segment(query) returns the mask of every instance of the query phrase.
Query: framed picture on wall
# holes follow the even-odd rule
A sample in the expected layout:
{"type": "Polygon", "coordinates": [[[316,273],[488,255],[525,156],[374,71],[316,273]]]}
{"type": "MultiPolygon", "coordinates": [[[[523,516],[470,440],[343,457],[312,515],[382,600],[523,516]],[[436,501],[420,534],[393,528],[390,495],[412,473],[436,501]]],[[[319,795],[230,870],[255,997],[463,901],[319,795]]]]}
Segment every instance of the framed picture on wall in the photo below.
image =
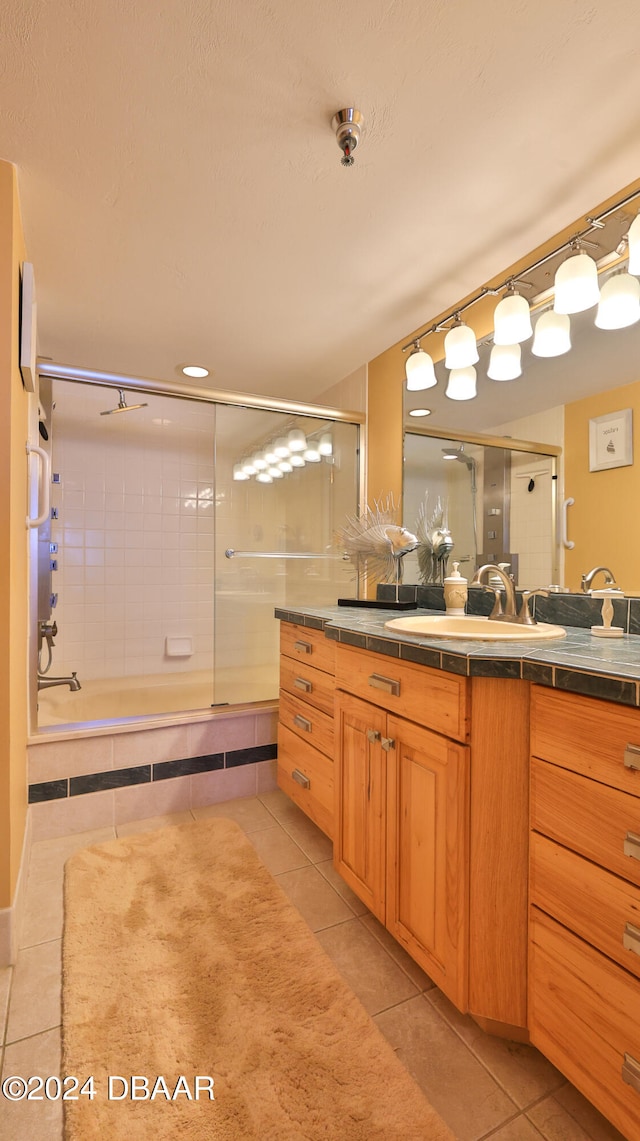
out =
{"type": "Polygon", "coordinates": [[[623,466],[630,466],[633,462],[633,438],[632,409],[625,409],[594,418],[589,420],[589,471],[598,471],[623,466]]]}

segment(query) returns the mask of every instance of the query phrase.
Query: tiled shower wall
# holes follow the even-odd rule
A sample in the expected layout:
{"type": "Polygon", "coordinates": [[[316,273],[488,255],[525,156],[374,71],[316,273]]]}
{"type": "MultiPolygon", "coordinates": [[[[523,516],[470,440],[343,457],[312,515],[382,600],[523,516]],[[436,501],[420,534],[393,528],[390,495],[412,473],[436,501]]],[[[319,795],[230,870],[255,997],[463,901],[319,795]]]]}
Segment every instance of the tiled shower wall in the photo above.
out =
{"type": "MultiPolygon", "coordinates": [[[[53,470],[60,474],[60,483],[52,487],[52,504],[58,508],[60,518],[52,523],[52,539],[60,544],[52,584],[60,599],[54,614],[59,627],[52,672],[61,675],[75,669],[85,679],[212,669],[214,532],[214,446],[215,407],[148,395],[148,408],[102,417],[100,411],[118,404],[115,391],[57,381],[54,387],[53,442],[53,470]],[[165,656],[165,640],[167,636],[191,637],[194,653],[187,658],[165,656]]],[[[142,398],[129,395],[131,405],[142,398]]]]}

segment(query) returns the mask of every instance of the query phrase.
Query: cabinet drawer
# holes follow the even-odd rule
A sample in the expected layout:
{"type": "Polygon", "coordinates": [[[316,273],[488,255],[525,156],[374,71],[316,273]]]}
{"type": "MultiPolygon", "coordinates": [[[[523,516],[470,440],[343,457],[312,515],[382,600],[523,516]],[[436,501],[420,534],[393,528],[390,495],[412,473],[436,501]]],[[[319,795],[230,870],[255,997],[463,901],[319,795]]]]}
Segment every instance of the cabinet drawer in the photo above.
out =
{"type": "Polygon", "coordinates": [[[626,1137],[637,1139],[640,1116],[640,1021],[637,1016],[638,1002],[638,984],[637,979],[536,909],[532,907],[529,994],[531,1040],[626,1137]]]}
{"type": "Polygon", "coordinates": [[[281,653],[293,659],[332,674],[334,673],[335,643],[325,637],[324,632],[292,623],[281,622],[281,636],[280,645],[281,653]]]}
{"type": "Polygon", "coordinates": [[[640,976],[640,889],[543,836],[533,833],[531,838],[530,902],[545,911],[635,975],[640,976]]]}
{"type": "Polygon", "coordinates": [[[334,680],[333,676],[316,669],[305,663],[301,663],[282,656],[280,662],[280,685],[281,689],[332,716],[334,705],[334,680]]]}
{"type": "Polygon", "coordinates": [[[303,740],[317,748],[332,760],[334,739],[333,718],[301,700],[281,691],[279,702],[279,721],[303,740]]]}
{"type": "Polygon", "coordinates": [[[298,737],[281,723],[278,728],[278,786],[332,839],[334,830],[334,789],[333,762],[298,737]]]}
{"type": "Polygon", "coordinates": [[[406,662],[384,655],[376,654],[339,644],[336,647],[336,687],[360,697],[387,710],[456,740],[466,741],[468,733],[468,690],[466,678],[406,662]]]}
{"type": "Polygon", "coordinates": [[[532,827],[616,874],[636,884],[640,884],[640,799],[558,767],[533,758],[531,765],[531,815],[532,827]]]}
{"type": "Polygon", "coordinates": [[[640,710],[609,702],[561,692],[538,686],[532,686],[531,725],[531,750],[534,755],[640,797],[640,710]]]}

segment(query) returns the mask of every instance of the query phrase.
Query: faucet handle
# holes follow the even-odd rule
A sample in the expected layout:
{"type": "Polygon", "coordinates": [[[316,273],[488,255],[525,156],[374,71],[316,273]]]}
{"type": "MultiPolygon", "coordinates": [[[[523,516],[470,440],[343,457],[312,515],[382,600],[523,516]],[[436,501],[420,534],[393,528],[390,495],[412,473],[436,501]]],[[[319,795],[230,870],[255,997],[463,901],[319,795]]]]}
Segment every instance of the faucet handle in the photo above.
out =
{"type": "Polygon", "coordinates": [[[522,596],[522,601],[520,613],[518,617],[518,621],[527,625],[536,624],[536,619],[532,616],[529,605],[531,599],[536,596],[541,596],[548,597],[549,591],[545,589],[536,589],[534,590],[524,590],[521,592],[522,596]]]}

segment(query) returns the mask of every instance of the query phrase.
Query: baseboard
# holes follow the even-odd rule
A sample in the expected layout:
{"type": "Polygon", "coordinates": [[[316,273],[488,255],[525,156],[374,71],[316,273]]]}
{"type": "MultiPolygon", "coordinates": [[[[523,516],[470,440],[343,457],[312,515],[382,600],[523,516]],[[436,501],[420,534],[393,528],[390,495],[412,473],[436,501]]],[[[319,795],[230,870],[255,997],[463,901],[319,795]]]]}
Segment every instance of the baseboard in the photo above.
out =
{"type": "Polygon", "coordinates": [[[26,893],[29,858],[31,843],[31,815],[30,810],[27,814],[19,871],[13,903],[11,907],[0,910],[0,968],[12,965],[16,961],[26,893]]]}

